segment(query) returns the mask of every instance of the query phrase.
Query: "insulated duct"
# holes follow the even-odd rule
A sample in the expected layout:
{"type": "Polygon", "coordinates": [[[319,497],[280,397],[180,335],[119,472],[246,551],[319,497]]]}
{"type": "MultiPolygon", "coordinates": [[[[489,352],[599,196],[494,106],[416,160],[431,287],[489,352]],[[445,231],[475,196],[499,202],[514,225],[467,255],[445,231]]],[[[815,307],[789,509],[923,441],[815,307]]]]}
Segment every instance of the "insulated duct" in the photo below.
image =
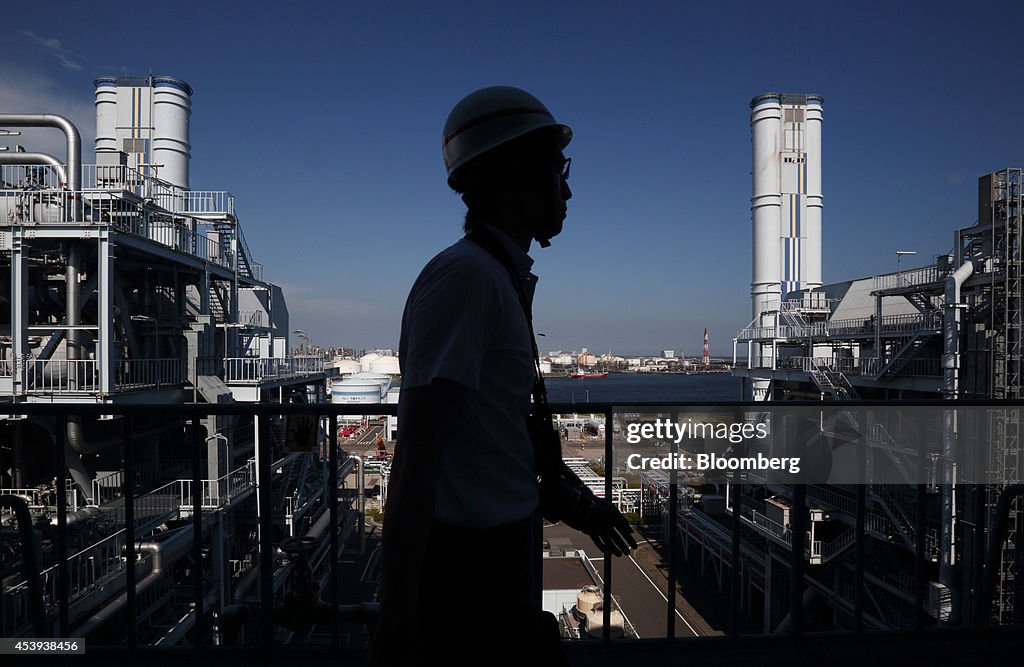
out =
{"type": "MultiPolygon", "coordinates": [[[[137,550],[150,555],[152,566],[150,573],[136,584],[136,595],[140,594],[153,585],[172,565],[189,553],[192,543],[192,528],[184,527],[169,538],[160,542],[143,542],[137,544],[137,550]]],[[[75,636],[87,637],[127,606],[127,591],[111,603],[92,616],[82,625],[74,629],[75,636]]]]}
{"type": "MultiPolygon", "coordinates": [[[[956,410],[945,410],[944,415],[941,476],[939,480],[941,487],[941,521],[939,581],[951,591],[956,591],[955,578],[955,496],[956,472],[954,463],[956,455],[956,410]]],[[[963,306],[960,302],[960,289],[973,272],[973,263],[968,259],[946,279],[944,301],[943,344],[943,391],[945,400],[955,400],[958,394],[959,364],[960,313],[963,306]]],[[[954,599],[953,614],[958,613],[959,601],[954,599]]]]}
{"type": "MultiPolygon", "coordinates": [[[[78,333],[75,328],[79,323],[79,309],[80,295],[78,278],[80,273],[79,260],[79,251],[74,241],[68,241],[67,247],[66,282],[66,358],[68,362],[68,386],[71,391],[77,390],[78,368],[76,362],[80,357],[78,333]]],[[[66,431],[68,444],[76,452],[84,454],[87,448],[83,440],[81,418],[76,415],[68,415],[66,431]]]]}
{"type": "MultiPolygon", "coordinates": [[[[76,194],[81,190],[81,140],[78,130],[70,120],[62,116],[51,114],[6,114],[0,113],[0,126],[13,127],[52,127],[62,130],[66,136],[67,152],[67,189],[76,194]]],[[[21,158],[24,154],[11,154],[21,158]]]]}

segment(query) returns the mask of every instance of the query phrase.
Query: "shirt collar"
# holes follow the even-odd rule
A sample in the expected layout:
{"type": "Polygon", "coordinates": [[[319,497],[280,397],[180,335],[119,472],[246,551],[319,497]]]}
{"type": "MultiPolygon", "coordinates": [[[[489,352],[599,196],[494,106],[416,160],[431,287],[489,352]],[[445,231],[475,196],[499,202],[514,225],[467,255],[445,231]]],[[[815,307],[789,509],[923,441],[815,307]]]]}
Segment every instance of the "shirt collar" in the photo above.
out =
{"type": "Polygon", "coordinates": [[[511,239],[507,234],[491,225],[482,222],[482,226],[486,228],[502,245],[520,276],[525,276],[529,275],[534,261],[526,252],[511,239]]]}

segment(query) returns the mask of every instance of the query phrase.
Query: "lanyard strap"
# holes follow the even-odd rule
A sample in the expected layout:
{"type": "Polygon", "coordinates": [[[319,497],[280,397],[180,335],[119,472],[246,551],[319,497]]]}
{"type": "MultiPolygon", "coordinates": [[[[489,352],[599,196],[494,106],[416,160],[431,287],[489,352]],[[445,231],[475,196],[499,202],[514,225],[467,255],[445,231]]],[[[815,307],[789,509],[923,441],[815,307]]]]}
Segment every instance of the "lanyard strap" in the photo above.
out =
{"type": "Polygon", "coordinates": [[[532,391],[535,414],[540,417],[546,419],[550,422],[552,415],[547,396],[546,388],[540,365],[540,358],[532,318],[532,308],[523,288],[521,280],[507,251],[501,241],[485,228],[477,227],[466,234],[465,238],[481,247],[499,262],[509,274],[512,283],[527,321],[534,362],[535,379],[532,391]]]}

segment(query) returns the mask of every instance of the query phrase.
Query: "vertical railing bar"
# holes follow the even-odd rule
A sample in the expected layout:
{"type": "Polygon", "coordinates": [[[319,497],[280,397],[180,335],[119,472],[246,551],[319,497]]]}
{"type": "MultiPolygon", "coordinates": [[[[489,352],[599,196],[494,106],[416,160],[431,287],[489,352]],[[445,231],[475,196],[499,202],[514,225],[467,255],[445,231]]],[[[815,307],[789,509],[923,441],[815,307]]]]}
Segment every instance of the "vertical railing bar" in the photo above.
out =
{"type": "MultiPolygon", "coordinates": [[[[864,631],[863,615],[864,611],[864,582],[866,553],[865,548],[865,534],[867,487],[867,448],[866,433],[862,432],[857,440],[857,479],[855,507],[856,512],[855,525],[855,560],[854,603],[854,633],[860,636],[864,631]]],[[[861,419],[866,427],[873,422],[873,414],[870,421],[867,414],[862,414],[861,419]]]]}
{"type": "Polygon", "coordinates": [[[268,413],[257,418],[257,443],[259,464],[256,471],[258,499],[260,556],[259,560],[260,602],[260,624],[263,647],[268,657],[273,648],[274,631],[273,612],[274,597],[273,584],[273,543],[272,536],[273,524],[271,514],[272,504],[271,500],[272,486],[271,476],[270,417],[268,413]]]}
{"type": "Polygon", "coordinates": [[[730,474],[733,488],[730,497],[732,501],[731,539],[730,552],[732,563],[730,575],[730,590],[729,607],[730,611],[729,628],[729,635],[735,638],[739,635],[740,597],[741,578],[740,573],[741,554],[742,498],[742,487],[740,483],[739,471],[734,471],[730,474]]]}
{"type": "MultiPolygon", "coordinates": [[[[678,475],[676,466],[672,466],[669,475],[669,504],[668,519],[663,526],[663,539],[668,538],[669,551],[668,556],[668,574],[666,595],[667,603],[666,637],[669,641],[675,638],[676,628],[676,613],[677,601],[676,596],[678,571],[677,566],[678,544],[679,539],[677,526],[678,514],[678,475]]],[[[673,461],[677,458],[678,444],[675,438],[672,438],[670,444],[670,453],[673,461]]]]}
{"type": "Polygon", "coordinates": [[[126,597],[128,622],[127,627],[129,651],[134,653],[138,646],[137,628],[134,619],[136,615],[136,563],[134,497],[134,481],[135,477],[134,460],[134,416],[125,415],[123,425],[123,444],[124,476],[122,488],[122,495],[124,499],[126,567],[126,597]]]}
{"type": "Polygon", "coordinates": [[[67,416],[62,414],[56,420],[55,462],[57,485],[57,516],[58,520],[57,531],[57,578],[59,610],[59,637],[68,637],[69,629],[69,600],[70,590],[68,576],[67,551],[67,470],[65,458],[67,416]]]}
{"type": "Polygon", "coordinates": [[[332,413],[328,420],[328,456],[329,476],[328,474],[330,513],[330,549],[331,567],[330,571],[331,601],[331,645],[333,649],[338,649],[340,645],[340,639],[338,623],[339,583],[339,575],[338,570],[340,559],[337,530],[338,526],[338,480],[337,457],[337,414],[332,413]]]}
{"type": "MultiPolygon", "coordinates": [[[[972,568],[973,609],[971,624],[974,628],[985,623],[984,618],[989,612],[991,607],[991,600],[987,601],[988,607],[982,597],[984,575],[985,547],[984,541],[985,529],[985,500],[987,496],[987,487],[983,484],[974,484],[974,505],[973,556],[974,564],[972,568]]],[[[986,470],[983,466],[978,470],[986,470]]]]}
{"type": "Polygon", "coordinates": [[[925,557],[926,539],[925,531],[926,523],[926,505],[927,497],[925,484],[917,484],[916,507],[914,530],[914,544],[915,548],[914,569],[914,622],[915,628],[920,628],[925,624],[924,607],[926,581],[925,557]]]}
{"type": "Polygon", "coordinates": [[[195,595],[195,603],[194,614],[196,628],[194,645],[198,651],[202,651],[205,643],[205,607],[203,591],[202,527],[202,506],[203,494],[201,449],[203,441],[199,418],[193,417],[190,422],[191,445],[192,455],[192,512],[193,546],[192,550],[193,566],[193,583],[195,595]]]}
{"type": "MultiPolygon", "coordinates": [[[[861,483],[856,486],[855,561],[854,617],[854,633],[860,636],[864,631],[863,615],[864,609],[865,544],[866,494],[866,486],[862,479],[861,483]]],[[[859,467],[863,472],[863,466],[859,467]]]]}
{"type": "Polygon", "coordinates": [[[803,632],[804,556],[804,548],[806,540],[807,523],[806,484],[796,484],[793,488],[793,502],[791,523],[792,528],[791,569],[791,607],[790,611],[791,629],[791,636],[795,643],[799,643],[803,632]]]}
{"type": "MultiPolygon", "coordinates": [[[[612,554],[607,547],[604,551],[603,621],[602,636],[602,643],[606,644],[610,643],[611,608],[614,603],[612,596],[612,554]]],[[[604,487],[605,501],[613,502],[612,487],[612,476],[614,463],[613,450],[613,418],[612,409],[609,405],[605,412],[605,445],[604,468],[604,487]]]]}

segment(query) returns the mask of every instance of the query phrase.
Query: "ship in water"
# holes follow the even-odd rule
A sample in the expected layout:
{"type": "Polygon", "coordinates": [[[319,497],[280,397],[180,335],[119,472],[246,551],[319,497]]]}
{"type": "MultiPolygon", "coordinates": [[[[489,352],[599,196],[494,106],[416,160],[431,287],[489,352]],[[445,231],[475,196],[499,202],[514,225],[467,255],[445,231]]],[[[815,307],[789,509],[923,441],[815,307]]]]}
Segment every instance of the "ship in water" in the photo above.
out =
{"type": "Polygon", "coordinates": [[[354,510],[327,491],[329,479],[344,479],[356,463],[341,454],[333,471],[311,438],[303,440],[291,419],[273,415],[268,407],[326,402],[326,384],[322,357],[289,355],[289,317],[284,292],[265,275],[246,242],[234,197],[227,191],[193,189],[189,177],[192,89],[185,81],[165,76],[96,78],[96,158],[83,164],[79,130],[67,119],[51,114],[0,113],[0,128],[48,127],[65,134],[67,155],[0,152],[0,273],[8,306],[0,310],[0,471],[3,505],[3,637],[81,637],[92,643],[120,643],[127,634],[138,644],[163,645],[209,641],[211,626],[247,608],[261,587],[281,599],[294,571],[311,591],[323,586],[329,541],[355,530],[354,510]],[[258,582],[259,563],[275,576],[258,582]],[[280,546],[272,552],[259,544],[272,538],[280,546]],[[139,403],[157,408],[132,411],[139,403]]]}
{"type": "Polygon", "coordinates": [[[579,379],[593,379],[604,378],[608,376],[608,372],[590,371],[583,370],[581,367],[578,367],[567,376],[569,377],[579,379]]]}

